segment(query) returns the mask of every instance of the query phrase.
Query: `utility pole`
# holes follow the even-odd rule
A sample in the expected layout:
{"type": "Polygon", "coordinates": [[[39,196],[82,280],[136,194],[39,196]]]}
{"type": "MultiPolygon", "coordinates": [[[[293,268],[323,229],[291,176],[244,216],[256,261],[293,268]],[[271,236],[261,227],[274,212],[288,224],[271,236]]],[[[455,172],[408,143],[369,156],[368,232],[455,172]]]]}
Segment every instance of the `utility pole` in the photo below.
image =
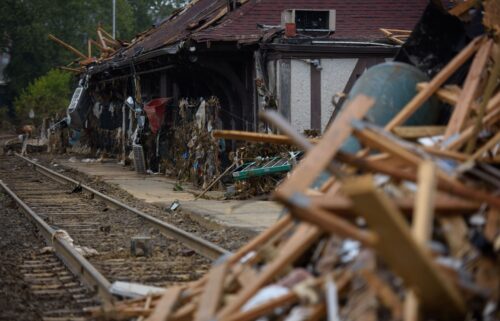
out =
{"type": "Polygon", "coordinates": [[[112,15],[113,15],[112,20],[113,18],[112,25],[112,33],[113,39],[116,39],[116,0],[113,0],[112,2],[113,6],[112,15]]]}

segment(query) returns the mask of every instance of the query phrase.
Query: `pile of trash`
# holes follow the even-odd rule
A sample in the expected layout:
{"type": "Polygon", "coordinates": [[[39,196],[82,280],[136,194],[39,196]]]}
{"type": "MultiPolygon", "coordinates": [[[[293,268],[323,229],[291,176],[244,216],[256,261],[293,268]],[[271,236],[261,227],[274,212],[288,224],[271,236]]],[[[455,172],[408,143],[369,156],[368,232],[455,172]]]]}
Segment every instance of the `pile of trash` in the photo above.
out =
{"type": "Polygon", "coordinates": [[[428,83],[419,85],[419,92],[383,125],[368,120],[378,98],[360,94],[350,97],[321,139],[309,139],[300,134],[276,112],[264,112],[261,117],[286,135],[238,133],[244,139],[294,145],[306,154],[272,196],[287,208],[286,214],[275,224],[228,257],[221,257],[204,277],[197,281],[168,288],[164,293],[89,310],[97,318],[124,320],[141,317],[147,320],[217,320],[222,321],[267,320],[499,320],[500,258],[500,131],[500,61],[499,20],[490,18],[500,12],[497,0],[484,3],[486,32],[477,36],[439,70],[428,83]],[[442,126],[404,126],[406,122],[432,95],[453,106],[448,122],[442,126]],[[466,75],[463,85],[450,93],[444,82],[465,67],[466,75]],[[358,146],[355,152],[345,151],[353,149],[352,139],[358,146]],[[317,182],[326,171],[329,178],[317,182]]]}
{"type": "Polygon", "coordinates": [[[182,99],[179,104],[178,119],[171,130],[172,134],[170,153],[172,158],[166,160],[164,166],[181,181],[190,181],[196,186],[200,186],[204,188],[219,175],[220,163],[220,154],[225,148],[211,135],[211,131],[223,127],[219,115],[221,107],[217,97],[211,97],[207,100],[201,99],[197,101],[182,99]]]}

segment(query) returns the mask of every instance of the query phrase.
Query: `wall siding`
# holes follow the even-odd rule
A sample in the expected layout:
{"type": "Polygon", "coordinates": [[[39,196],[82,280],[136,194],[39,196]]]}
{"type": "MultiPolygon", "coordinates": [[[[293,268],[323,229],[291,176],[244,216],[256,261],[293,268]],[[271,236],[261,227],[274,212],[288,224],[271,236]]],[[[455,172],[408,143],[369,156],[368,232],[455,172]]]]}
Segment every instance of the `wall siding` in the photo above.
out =
{"type": "Polygon", "coordinates": [[[291,123],[294,128],[301,132],[306,129],[310,129],[311,119],[311,81],[310,64],[302,60],[291,60],[291,99],[290,104],[291,108],[291,123]]]}
{"type": "Polygon", "coordinates": [[[322,66],[321,77],[321,83],[322,87],[321,92],[321,100],[322,112],[321,123],[322,131],[324,131],[333,112],[332,97],[339,92],[343,92],[344,88],[356,65],[358,59],[354,58],[348,58],[346,59],[322,59],[321,62],[322,66]]]}

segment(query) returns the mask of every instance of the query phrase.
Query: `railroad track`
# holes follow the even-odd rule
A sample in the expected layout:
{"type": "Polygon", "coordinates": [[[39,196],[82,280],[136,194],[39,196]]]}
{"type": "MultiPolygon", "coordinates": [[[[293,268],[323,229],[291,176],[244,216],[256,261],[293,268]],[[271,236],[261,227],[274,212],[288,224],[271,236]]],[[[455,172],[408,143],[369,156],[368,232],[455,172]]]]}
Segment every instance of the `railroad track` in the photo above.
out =
{"type": "Polygon", "coordinates": [[[36,225],[48,244],[54,247],[60,259],[91,288],[97,290],[101,299],[105,302],[111,303],[114,299],[110,291],[110,284],[115,281],[124,281],[162,287],[198,279],[208,268],[211,260],[229,252],[209,242],[129,206],[102,193],[23,157],[0,157],[0,185],[16,202],[36,225]],[[62,235],[66,232],[73,240],[74,244],[95,253],[85,258],[65,239],[53,235],[62,235]],[[186,248],[196,251],[199,255],[192,255],[186,248]],[[133,250],[135,244],[135,255],[133,250]]]}
{"type": "Polygon", "coordinates": [[[0,320],[22,320],[65,321],[86,321],[85,308],[95,306],[99,301],[94,292],[83,286],[79,279],[72,274],[55,254],[46,248],[44,241],[33,232],[33,225],[17,210],[14,202],[0,192],[0,252],[2,256],[0,263],[0,320]]]}

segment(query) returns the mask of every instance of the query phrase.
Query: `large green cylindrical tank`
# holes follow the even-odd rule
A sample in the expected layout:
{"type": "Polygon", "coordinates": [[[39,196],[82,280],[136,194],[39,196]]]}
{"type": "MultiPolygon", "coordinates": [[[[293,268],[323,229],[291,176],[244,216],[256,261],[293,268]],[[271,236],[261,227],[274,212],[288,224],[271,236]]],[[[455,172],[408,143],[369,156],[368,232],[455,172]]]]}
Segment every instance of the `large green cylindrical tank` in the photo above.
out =
{"type": "MultiPolygon", "coordinates": [[[[351,99],[361,94],[375,98],[375,104],[369,111],[366,116],[367,120],[379,126],[383,127],[417,94],[416,85],[420,82],[428,82],[429,79],[427,75],[415,67],[404,63],[394,62],[387,62],[375,66],[369,69],[361,75],[354,85],[349,94],[349,99],[345,102],[343,106],[347,105],[351,99]]],[[[421,125],[431,125],[437,122],[439,115],[439,107],[435,98],[431,98],[423,105],[406,121],[404,125],[412,126],[421,125]]],[[[342,148],[343,151],[353,153],[357,152],[361,147],[356,139],[351,136],[342,148]]]]}

